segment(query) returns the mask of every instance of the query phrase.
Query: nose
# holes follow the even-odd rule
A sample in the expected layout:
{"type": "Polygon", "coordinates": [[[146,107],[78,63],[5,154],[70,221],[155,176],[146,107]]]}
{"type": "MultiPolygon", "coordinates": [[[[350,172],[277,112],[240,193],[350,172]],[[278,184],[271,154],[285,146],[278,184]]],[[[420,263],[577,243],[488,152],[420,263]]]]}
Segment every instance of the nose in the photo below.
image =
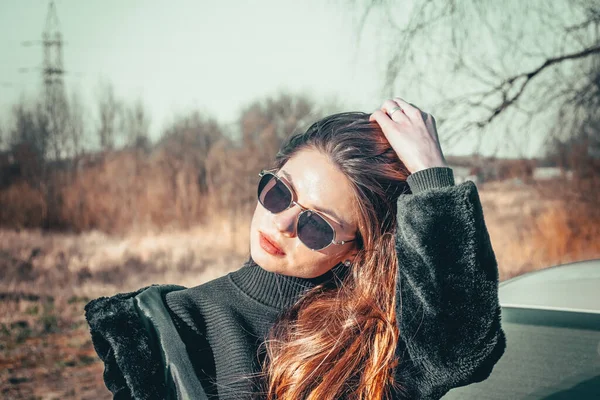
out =
{"type": "Polygon", "coordinates": [[[296,233],[296,222],[299,214],[302,210],[296,204],[294,206],[277,214],[272,215],[274,222],[278,230],[287,236],[293,237],[296,233]]]}

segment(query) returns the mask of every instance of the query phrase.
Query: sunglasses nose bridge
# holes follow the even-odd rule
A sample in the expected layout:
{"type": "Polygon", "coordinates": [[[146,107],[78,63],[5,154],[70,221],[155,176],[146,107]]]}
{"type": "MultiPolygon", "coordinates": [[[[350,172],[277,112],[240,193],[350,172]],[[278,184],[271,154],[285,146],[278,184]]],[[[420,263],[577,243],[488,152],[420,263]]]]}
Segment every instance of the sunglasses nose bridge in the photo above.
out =
{"type": "Polygon", "coordinates": [[[277,214],[273,214],[273,218],[278,230],[287,234],[290,236],[297,236],[297,227],[300,215],[305,211],[297,203],[293,202],[290,207],[277,214]],[[298,207],[296,210],[296,205],[298,207]]]}

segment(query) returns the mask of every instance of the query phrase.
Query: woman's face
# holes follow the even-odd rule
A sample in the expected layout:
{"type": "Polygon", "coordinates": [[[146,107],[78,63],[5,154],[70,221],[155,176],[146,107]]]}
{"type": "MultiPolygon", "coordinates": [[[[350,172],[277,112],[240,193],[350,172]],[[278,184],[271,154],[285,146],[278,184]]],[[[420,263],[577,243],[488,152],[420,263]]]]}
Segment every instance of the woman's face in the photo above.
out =
{"type": "MultiPolygon", "coordinates": [[[[351,260],[356,253],[356,242],[351,242],[340,245],[333,244],[322,250],[313,251],[300,241],[296,233],[296,220],[302,209],[296,205],[277,214],[270,213],[258,201],[251,223],[251,256],[256,263],[266,270],[296,277],[311,278],[320,276],[342,261],[351,260]],[[261,233],[277,244],[285,254],[274,254],[262,247],[260,237],[261,233]]],[[[319,151],[304,149],[294,156],[275,174],[292,188],[297,196],[295,200],[304,207],[320,211],[322,216],[330,222],[336,232],[336,242],[355,238],[357,230],[357,209],[349,180],[319,151]]]]}

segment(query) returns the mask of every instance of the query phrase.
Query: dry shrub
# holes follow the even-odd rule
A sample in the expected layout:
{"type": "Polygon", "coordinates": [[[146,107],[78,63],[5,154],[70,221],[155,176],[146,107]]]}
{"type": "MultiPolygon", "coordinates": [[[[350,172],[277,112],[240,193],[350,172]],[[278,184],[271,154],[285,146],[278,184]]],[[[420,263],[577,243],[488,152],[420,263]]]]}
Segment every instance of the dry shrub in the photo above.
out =
{"type": "Polygon", "coordinates": [[[13,229],[32,228],[41,226],[44,220],[46,213],[46,204],[42,192],[38,189],[32,187],[24,181],[20,181],[0,191],[0,226],[8,227],[13,229]]]}
{"type": "Polygon", "coordinates": [[[242,148],[233,147],[226,140],[215,143],[200,165],[160,147],[150,154],[136,149],[90,155],[78,160],[78,167],[72,170],[56,171],[49,176],[48,188],[52,188],[52,192],[43,193],[22,182],[10,186],[1,192],[0,225],[7,228],[63,227],[70,231],[79,232],[94,230],[115,234],[189,228],[208,222],[209,217],[238,219],[251,211],[256,203],[256,186],[260,169],[268,167],[274,155],[253,146],[242,148]],[[53,200],[51,210],[46,203],[51,193],[53,200]]]}
{"type": "MultiPolygon", "coordinates": [[[[15,166],[20,172],[20,178],[42,183],[45,212],[35,223],[28,200],[29,193],[20,186],[13,187],[2,198],[5,211],[0,218],[0,227],[43,227],[44,229],[83,232],[96,229],[105,232],[122,234],[149,230],[186,229],[207,222],[207,217],[229,215],[236,218],[249,212],[256,203],[256,185],[258,170],[269,166],[284,139],[293,132],[300,130],[324,113],[308,97],[282,94],[275,97],[253,102],[241,114],[238,122],[240,138],[235,141],[217,121],[196,111],[175,117],[156,144],[127,145],[123,150],[112,150],[114,139],[114,126],[108,126],[101,129],[102,152],[56,161],[37,159],[28,144],[14,149],[15,166]],[[15,219],[12,223],[7,223],[7,218],[15,219]],[[28,168],[30,164],[41,168],[28,168]]],[[[140,137],[137,127],[144,131],[143,120],[138,125],[125,127],[130,138],[140,137]]],[[[111,94],[107,92],[107,107],[117,107],[111,94]]],[[[14,185],[12,178],[4,184],[14,185]]]]}
{"type": "MultiPolygon", "coordinates": [[[[96,155],[84,161],[71,180],[61,191],[61,224],[79,232],[95,229],[110,233],[126,233],[152,230],[187,229],[200,224],[206,224],[211,219],[231,218],[238,220],[252,211],[256,203],[256,187],[260,169],[269,167],[276,151],[275,147],[269,149],[252,142],[243,147],[235,146],[229,139],[223,138],[212,143],[206,155],[198,155],[192,143],[190,149],[175,141],[165,142],[151,153],[133,149],[96,155]]],[[[191,138],[183,137],[184,143],[191,138]]]]}
{"type": "Polygon", "coordinates": [[[90,163],[78,170],[74,176],[72,181],[61,190],[62,205],[61,216],[67,226],[78,232],[95,229],[110,232],[116,232],[124,224],[130,225],[136,220],[140,190],[137,185],[142,183],[139,178],[145,168],[139,161],[134,153],[118,152],[120,153],[106,153],[92,160],[84,160],[90,163]]]}
{"type": "Polygon", "coordinates": [[[600,235],[600,214],[594,204],[583,199],[574,198],[564,193],[575,193],[564,188],[559,192],[554,182],[541,182],[534,185],[518,185],[508,182],[489,183],[480,191],[486,223],[499,265],[500,280],[505,280],[526,272],[569,262],[600,257],[600,244],[597,239],[600,235]]]}
{"type": "Polygon", "coordinates": [[[596,201],[600,198],[600,182],[596,179],[587,179],[568,182],[559,192],[546,185],[538,188],[541,196],[553,199],[553,207],[544,209],[532,219],[532,245],[540,249],[539,259],[548,264],[554,265],[600,257],[600,210],[596,201]]]}
{"type": "Polygon", "coordinates": [[[247,215],[256,203],[256,189],[258,181],[258,171],[269,166],[274,154],[261,154],[259,150],[253,148],[253,146],[241,148],[229,148],[222,146],[216,146],[211,152],[207,160],[208,190],[207,207],[211,215],[216,214],[220,216],[230,214],[234,219],[241,215],[247,215]]]}
{"type": "Polygon", "coordinates": [[[90,165],[78,171],[71,184],[63,188],[62,193],[63,208],[62,217],[73,230],[80,232],[95,229],[112,233],[177,228],[186,228],[203,222],[208,211],[205,205],[206,196],[198,188],[198,170],[191,165],[184,163],[179,163],[175,156],[159,151],[150,156],[136,151],[123,151],[104,155],[90,165]]]}

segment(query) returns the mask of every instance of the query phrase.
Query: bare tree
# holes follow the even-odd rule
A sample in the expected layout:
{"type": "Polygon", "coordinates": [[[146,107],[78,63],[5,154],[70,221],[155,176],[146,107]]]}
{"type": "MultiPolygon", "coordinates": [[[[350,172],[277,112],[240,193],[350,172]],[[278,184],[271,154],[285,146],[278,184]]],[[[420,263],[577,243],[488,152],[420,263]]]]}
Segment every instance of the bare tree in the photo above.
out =
{"type": "Polygon", "coordinates": [[[114,148],[117,131],[120,122],[122,105],[116,98],[114,93],[114,89],[112,85],[108,83],[104,83],[99,86],[98,103],[99,125],[97,129],[98,136],[100,143],[101,150],[110,150],[114,148]]]}
{"type": "Polygon", "coordinates": [[[0,123],[0,151],[5,148],[6,148],[7,144],[7,139],[4,126],[0,123]]]}
{"type": "Polygon", "coordinates": [[[69,153],[70,157],[79,157],[83,152],[86,142],[85,109],[81,98],[78,92],[72,91],[69,101],[69,119],[66,128],[70,152],[69,153]]]}
{"type": "Polygon", "coordinates": [[[46,97],[44,101],[44,109],[46,126],[45,130],[48,132],[47,141],[46,156],[48,160],[60,162],[62,160],[69,158],[69,148],[71,143],[68,126],[70,117],[69,103],[64,95],[60,92],[56,92],[51,95],[46,97]]]}
{"type": "Polygon", "coordinates": [[[271,97],[253,102],[242,111],[239,123],[243,146],[254,148],[262,154],[266,153],[266,158],[271,159],[285,138],[308,125],[322,115],[322,110],[318,109],[312,100],[304,96],[282,93],[275,97],[271,97]]]}
{"type": "Polygon", "coordinates": [[[191,164],[198,168],[202,166],[206,157],[212,146],[224,137],[224,132],[216,120],[206,117],[195,110],[194,112],[178,117],[165,129],[161,139],[157,144],[157,149],[161,149],[171,154],[181,162],[191,164]]]}
{"type": "Polygon", "coordinates": [[[149,142],[148,133],[150,122],[149,116],[141,99],[138,99],[135,103],[131,105],[124,110],[123,123],[123,131],[126,136],[128,145],[138,148],[147,149],[149,148],[149,142]]]}
{"type": "Polygon", "coordinates": [[[310,124],[324,114],[324,107],[317,107],[314,101],[305,96],[282,93],[275,96],[269,97],[253,102],[243,109],[238,121],[239,125],[240,140],[233,146],[221,143],[221,146],[215,146],[211,152],[207,161],[208,188],[216,204],[227,204],[232,213],[230,218],[232,223],[245,215],[249,215],[252,206],[256,205],[255,187],[260,169],[269,167],[283,141],[292,134],[305,129],[310,124]]]}
{"type": "Polygon", "coordinates": [[[481,142],[484,133],[504,131],[495,142],[513,140],[521,147],[529,132],[541,129],[562,138],[578,134],[595,109],[598,97],[598,58],[600,54],[600,0],[527,1],[511,0],[499,2],[476,0],[414,0],[412,8],[393,0],[368,0],[361,3],[359,29],[362,33],[372,24],[378,24],[388,53],[384,92],[388,95],[411,92],[418,98],[423,91],[436,94],[438,101],[431,104],[444,128],[445,138],[453,143],[471,134],[481,142]]]}
{"type": "Polygon", "coordinates": [[[198,112],[193,112],[176,118],[165,130],[163,136],[155,146],[155,158],[161,166],[161,170],[167,175],[167,179],[171,188],[170,193],[172,197],[171,206],[171,211],[175,213],[174,218],[185,224],[190,224],[198,221],[207,211],[200,198],[208,193],[209,187],[207,172],[207,159],[213,147],[222,142],[229,143],[229,139],[225,135],[223,129],[214,119],[206,117],[198,112]]]}
{"type": "Polygon", "coordinates": [[[9,140],[12,148],[19,146],[29,148],[31,153],[35,155],[38,160],[45,160],[47,154],[49,134],[48,129],[47,116],[43,109],[43,105],[39,103],[31,104],[27,104],[22,100],[14,105],[12,110],[13,126],[10,132],[10,136],[9,140]]]}

